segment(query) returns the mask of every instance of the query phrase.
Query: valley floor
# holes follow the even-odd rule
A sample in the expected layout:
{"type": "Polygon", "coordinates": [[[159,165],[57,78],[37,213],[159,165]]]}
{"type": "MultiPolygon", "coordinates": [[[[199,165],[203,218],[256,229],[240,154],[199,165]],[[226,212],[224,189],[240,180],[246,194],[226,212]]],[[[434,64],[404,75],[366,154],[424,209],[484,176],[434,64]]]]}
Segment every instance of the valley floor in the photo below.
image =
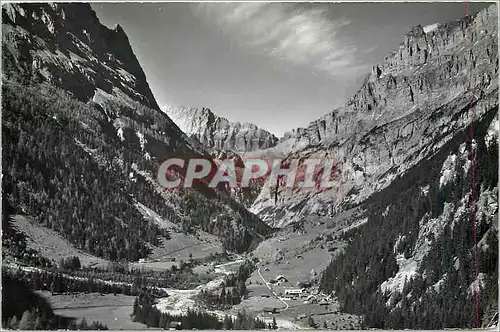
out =
{"type": "MultiPolygon", "coordinates": [[[[340,240],[328,241],[341,227],[339,220],[319,217],[311,217],[305,219],[300,230],[287,227],[263,242],[252,252],[245,255],[232,255],[221,260],[213,256],[215,246],[205,239],[201,240],[190,235],[191,241],[180,241],[181,234],[172,233],[174,239],[169,248],[156,249],[154,255],[142,263],[131,263],[129,267],[160,271],[170,269],[172,265],[177,265],[191,254],[196,259],[202,259],[193,269],[193,274],[198,276],[201,284],[190,289],[163,288],[170,296],[158,299],[156,307],[161,311],[176,314],[186,313],[188,309],[201,309],[217,315],[222,318],[226,315],[235,316],[243,310],[269,323],[275,318],[278,329],[309,329],[312,320],[318,328],[343,329],[356,329],[360,327],[360,317],[341,313],[335,297],[320,293],[314,281],[331,260],[332,256],[345,245],[340,240]],[[241,303],[226,310],[208,310],[200,301],[198,296],[202,290],[215,291],[220,288],[226,275],[236,273],[245,260],[253,260],[258,266],[246,281],[247,294],[241,303]],[[312,283],[302,294],[295,296],[286,295],[285,289],[296,288],[300,282],[312,283]],[[168,257],[176,257],[176,262],[168,261],[168,257]],[[269,313],[269,308],[276,308],[274,313],[269,313]],[[284,280],[274,282],[280,275],[284,280]]],[[[135,296],[93,293],[53,294],[47,291],[38,292],[49,300],[56,314],[75,318],[79,321],[85,318],[86,322],[100,321],[111,329],[143,330],[148,326],[131,320],[135,296]]],[[[15,226],[30,238],[30,244],[55,262],[60,258],[71,254],[81,256],[86,264],[107,265],[107,261],[91,257],[75,249],[58,235],[37,225],[26,217],[17,215],[13,219],[15,226]],[[34,237],[42,233],[49,242],[34,237]]]]}
{"type": "Polygon", "coordinates": [[[45,291],[40,291],[39,293],[49,301],[54,309],[54,313],[58,315],[76,318],[79,321],[84,319],[89,323],[95,321],[99,321],[106,325],[111,330],[141,330],[149,328],[144,324],[132,321],[130,316],[132,312],[135,296],[92,293],[64,294],[53,295],[49,292],[45,291]]]}

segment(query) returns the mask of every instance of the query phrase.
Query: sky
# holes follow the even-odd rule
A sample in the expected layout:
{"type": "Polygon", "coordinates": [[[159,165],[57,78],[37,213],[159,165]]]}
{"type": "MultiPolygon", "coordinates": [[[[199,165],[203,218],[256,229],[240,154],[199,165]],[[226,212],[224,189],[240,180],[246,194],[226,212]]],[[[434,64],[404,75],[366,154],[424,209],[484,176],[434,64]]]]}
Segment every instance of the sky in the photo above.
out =
{"type": "MultiPolygon", "coordinates": [[[[459,19],[465,15],[465,3],[312,3],[233,2],[229,3],[92,3],[101,23],[111,27],[119,23],[128,35],[132,47],[146,75],[148,82],[159,105],[173,105],[210,108],[214,113],[234,121],[253,123],[281,137],[285,131],[301,127],[342,105],[358,90],[373,66],[381,61],[387,53],[397,48],[405,33],[418,24],[422,26],[459,19]]],[[[488,4],[469,3],[469,13],[475,13],[488,4]]]]}

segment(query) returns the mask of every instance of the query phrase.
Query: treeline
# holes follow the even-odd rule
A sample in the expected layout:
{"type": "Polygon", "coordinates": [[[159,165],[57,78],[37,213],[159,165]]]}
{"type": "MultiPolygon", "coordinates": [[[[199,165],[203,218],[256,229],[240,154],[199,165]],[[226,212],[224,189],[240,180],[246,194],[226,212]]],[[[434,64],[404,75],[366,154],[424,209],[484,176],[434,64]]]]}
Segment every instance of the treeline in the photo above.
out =
{"type": "Polygon", "coordinates": [[[40,329],[46,330],[63,329],[76,329],[99,330],[108,329],[99,322],[94,322],[89,325],[84,321],[77,324],[71,318],[55,315],[50,305],[44,298],[33,292],[29,284],[19,280],[2,270],[2,327],[8,329],[19,329],[23,330],[40,329]]]}
{"type": "Polygon", "coordinates": [[[200,292],[199,297],[209,308],[220,309],[225,309],[234,305],[239,304],[244,293],[240,293],[240,291],[238,288],[222,286],[222,289],[218,292],[203,290],[200,292]]]}
{"type": "Polygon", "coordinates": [[[118,282],[132,284],[140,288],[144,286],[152,287],[165,288],[191,289],[207,282],[210,281],[210,275],[198,274],[193,273],[194,262],[181,262],[179,267],[174,265],[169,269],[159,271],[136,268],[130,269],[114,261],[112,265],[106,268],[83,268],[79,270],[71,271],[71,275],[75,277],[100,279],[114,282],[118,282]]]}
{"type": "Polygon", "coordinates": [[[73,271],[81,268],[81,263],[78,256],[72,256],[71,257],[63,258],[60,259],[59,265],[61,269],[73,271]]]}
{"type": "MultiPolygon", "coordinates": [[[[440,172],[444,161],[451,152],[460,155],[458,142],[469,141],[464,131],[431,159],[423,161],[402,178],[397,180],[388,188],[370,198],[366,204],[368,222],[343,236],[349,243],[347,248],[331,263],[322,275],[321,288],[326,293],[335,292],[343,311],[365,316],[365,324],[370,327],[386,329],[441,329],[447,327],[476,327],[474,302],[470,286],[474,279],[474,259],[470,203],[471,172],[464,173],[465,163],[471,161],[458,159],[453,172],[458,175],[446,185],[440,187],[440,172]],[[396,290],[383,292],[380,287],[382,283],[395,275],[399,269],[396,259],[396,254],[402,254],[406,259],[413,258],[415,245],[420,231],[420,224],[440,217],[445,224],[442,233],[436,237],[432,234],[428,239],[433,243],[420,265],[416,276],[407,280],[401,292],[396,290]],[[443,219],[446,205],[449,215],[454,216],[452,220],[443,219]],[[465,213],[456,213],[462,204],[466,206],[465,213]],[[421,191],[424,187],[428,188],[427,192],[421,191]]],[[[492,227],[495,217],[483,215],[476,223],[477,241],[488,233],[479,255],[479,270],[483,274],[485,285],[480,291],[479,312],[480,319],[486,309],[497,305],[498,285],[498,239],[492,227]]],[[[498,187],[498,146],[495,141],[488,149],[484,142],[484,132],[492,118],[476,127],[476,156],[477,192],[491,190],[496,198],[498,187]]],[[[465,148],[470,152],[472,147],[468,142],[465,148]]]]}
{"type": "Polygon", "coordinates": [[[105,294],[113,294],[136,295],[142,290],[133,285],[122,283],[115,283],[102,280],[97,280],[93,278],[77,278],[58,272],[52,272],[45,270],[25,270],[19,269],[11,272],[16,279],[21,280],[30,285],[33,289],[49,291],[54,294],[59,293],[67,293],[84,292],[88,293],[93,292],[97,292],[105,294]]]}
{"type": "Polygon", "coordinates": [[[267,327],[264,321],[258,319],[251,315],[244,312],[238,313],[234,319],[227,315],[221,321],[217,315],[200,311],[188,310],[186,314],[178,315],[172,315],[168,313],[161,313],[154,305],[154,298],[147,292],[143,292],[135,299],[132,316],[135,321],[143,323],[150,327],[158,327],[167,330],[172,322],[180,322],[182,329],[236,329],[240,330],[255,329],[263,329],[267,327]]]}
{"type": "MultiPolygon", "coordinates": [[[[140,283],[131,284],[114,282],[106,280],[96,279],[92,277],[84,278],[71,276],[56,271],[58,270],[49,271],[40,269],[24,270],[20,268],[8,273],[17,279],[21,280],[30,285],[32,289],[49,291],[54,294],[59,293],[70,293],[83,292],[88,293],[95,292],[105,294],[113,294],[136,295],[148,287],[144,284],[140,283]]],[[[153,287],[150,292],[157,297],[167,297],[168,295],[165,291],[153,287]]]]}
{"type": "Polygon", "coordinates": [[[199,297],[207,306],[219,309],[230,307],[240,303],[244,296],[247,294],[246,281],[251,274],[254,269],[255,271],[255,266],[252,262],[247,260],[245,263],[240,265],[238,271],[234,274],[230,274],[225,277],[220,292],[206,290],[202,290],[199,294],[199,297]]]}
{"type": "MultiPolygon", "coordinates": [[[[130,270],[115,262],[109,268],[91,268],[85,267],[78,269],[73,269],[74,265],[70,265],[69,269],[53,266],[49,268],[43,268],[24,270],[22,268],[11,270],[17,277],[31,283],[35,289],[51,291],[54,293],[69,292],[92,292],[109,293],[131,295],[137,295],[144,287],[157,289],[164,288],[191,289],[211,280],[210,276],[194,274],[192,270],[193,264],[188,262],[182,263],[180,268],[174,265],[171,269],[159,271],[135,269],[130,270]]],[[[77,262],[74,258],[69,257],[62,260],[68,262],[77,262]]],[[[165,292],[164,296],[158,293],[158,297],[167,296],[165,292]]],[[[229,283],[235,283],[230,278],[229,283]]]]}

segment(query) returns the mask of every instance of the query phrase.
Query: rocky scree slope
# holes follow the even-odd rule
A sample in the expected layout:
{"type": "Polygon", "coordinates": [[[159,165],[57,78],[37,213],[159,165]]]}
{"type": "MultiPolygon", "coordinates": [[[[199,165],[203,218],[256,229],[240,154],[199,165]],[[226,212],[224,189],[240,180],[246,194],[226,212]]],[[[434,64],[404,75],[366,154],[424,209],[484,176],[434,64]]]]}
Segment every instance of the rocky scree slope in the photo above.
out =
{"type": "Polygon", "coordinates": [[[307,128],[300,128],[286,134],[284,140],[277,145],[287,144],[292,150],[288,157],[333,158],[338,164],[340,175],[337,187],[332,190],[318,193],[302,193],[281,188],[277,205],[269,197],[275,184],[267,183],[253,205],[251,210],[273,226],[281,227],[300,219],[302,215],[313,213],[332,215],[341,210],[366,200],[370,195],[385,188],[397,178],[402,176],[421,161],[434,155],[461,130],[467,127],[471,121],[481,121],[490,111],[498,106],[498,44],[497,40],[498,22],[496,5],[493,5],[474,16],[441,25],[426,33],[421,26],[417,26],[406,35],[397,50],[388,54],[382,62],[374,67],[361,88],[344,106],[311,123],[307,128]]]}
{"type": "Polygon", "coordinates": [[[172,224],[192,233],[202,229],[218,236],[227,250],[245,251],[271,229],[226,194],[211,190],[202,183],[195,189],[166,192],[155,182],[155,171],[161,159],[170,156],[200,156],[204,155],[158,107],[149,88],[142,70],[129,44],[127,36],[119,26],[109,29],[100,24],[97,17],[88,4],[7,4],[2,7],[3,88],[2,101],[3,195],[19,212],[33,215],[42,224],[59,232],[78,248],[104,258],[136,260],[149,254],[151,249],[169,240],[172,224]]]}

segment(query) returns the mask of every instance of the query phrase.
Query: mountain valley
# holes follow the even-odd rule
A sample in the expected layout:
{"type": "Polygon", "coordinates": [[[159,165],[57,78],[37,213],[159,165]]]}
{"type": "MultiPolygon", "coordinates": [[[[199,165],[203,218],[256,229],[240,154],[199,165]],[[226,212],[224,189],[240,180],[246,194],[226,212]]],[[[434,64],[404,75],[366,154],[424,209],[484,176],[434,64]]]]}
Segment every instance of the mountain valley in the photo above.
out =
{"type": "MultiPolygon", "coordinates": [[[[494,4],[473,15],[428,29],[418,25],[402,37],[399,47],[374,66],[357,93],[343,105],[305,127],[291,130],[281,138],[252,124],[235,122],[216,115],[212,110],[168,105],[160,108],[122,26],[105,27],[88,3],[11,3],[2,5],[2,286],[20,290],[23,301],[2,308],[2,327],[26,329],[144,329],[148,328],[219,329],[430,329],[492,327],[498,324],[498,10],[494,4]],[[174,156],[180,158],[231,159],[334,159],[340,172],[334,189],[308,192],[278,186],[272,179],[249,188],[212,188],[202,181],[193,188],[164,189],[155,176],[162,159],[174,156]]],[[[12,292],[2,292],[2,303],[15,303],[12,292]]]]}

